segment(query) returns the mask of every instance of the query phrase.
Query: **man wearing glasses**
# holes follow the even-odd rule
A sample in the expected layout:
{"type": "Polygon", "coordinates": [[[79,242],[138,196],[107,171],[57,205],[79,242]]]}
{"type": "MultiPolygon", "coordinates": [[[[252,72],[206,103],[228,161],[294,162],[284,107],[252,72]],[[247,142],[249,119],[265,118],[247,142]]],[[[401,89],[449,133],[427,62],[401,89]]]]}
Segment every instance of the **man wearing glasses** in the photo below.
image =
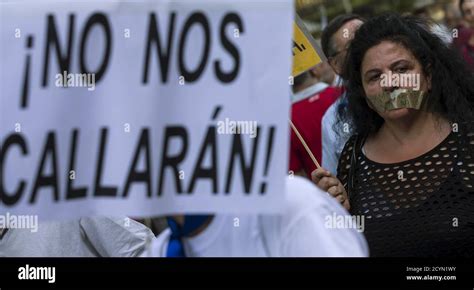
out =
{"type": "MultiPolygon", "coordinates": [[[[327,56],[328,62],[337,75],[341,76],[343,71],[344,63],[350,43],[353,38],[356,31],[364,22],[363,18],[354,14],[344,14],[333,19],[323,31],[321,42],[324,54],[327,56]]],[[[343,95],[328,108],[322,119],[322,166],[332,174],[336,174],[337,167],[339,156],[347,139],[350,135],[350,124],[345,125],[343,124],[337,128],[338,132],[336,132],[334,126],[336,122],[338,110],[340,106],[346,106],[343,95]]],[[[342,86],[341,78],[337,77],[331,86],[342,86]]]]}

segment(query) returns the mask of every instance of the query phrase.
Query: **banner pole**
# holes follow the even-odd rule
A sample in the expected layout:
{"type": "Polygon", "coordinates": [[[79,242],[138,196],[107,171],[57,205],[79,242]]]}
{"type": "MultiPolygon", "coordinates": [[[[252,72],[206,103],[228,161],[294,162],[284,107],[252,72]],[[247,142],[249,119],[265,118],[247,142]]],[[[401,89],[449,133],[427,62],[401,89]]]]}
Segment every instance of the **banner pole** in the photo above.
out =
{"type": "Polygon", "coordinates": [[[304,147],[306,151],[309,155],[316,166],[317,168],[321,168],[321,167],[313,154],[307,145],[305,141],[291,120],[289,120],[289,122],[293,130],[304,147]]]}

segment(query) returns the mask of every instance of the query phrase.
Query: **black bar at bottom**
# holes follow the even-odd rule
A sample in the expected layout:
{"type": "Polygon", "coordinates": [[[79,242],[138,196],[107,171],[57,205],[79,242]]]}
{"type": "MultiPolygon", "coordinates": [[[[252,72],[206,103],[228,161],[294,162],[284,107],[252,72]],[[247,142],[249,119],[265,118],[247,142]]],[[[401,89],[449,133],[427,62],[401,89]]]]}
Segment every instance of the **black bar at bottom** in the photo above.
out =
{"type": "Polygon", "coordinates": [[[23,288],[88,288],[92,287],[137,289],[151,286],[155,289],[184,287],[191,288],[199,287],[224,289],[237,287],[242,288],[280,288],[293,289],[305,287],[315,289],[325,288],[398,289],[474,289],[474,260],[436,259],[381,259],[377,258],[363,259],[337,258],[287,258],[283,259],[269,258],[260,259],[252,258],[186,258],[182,259],[172,258],[132,258],[128,259],[116,258],[0,258],[0,289],[23,288]],[[49,283],[47,279],[39,280],[31,280],[32,274],[25,279],[19,279],[20,272],[32,271],[39,276],[38,268],[31,267],[55,267],[55,283],[49,283]]]}

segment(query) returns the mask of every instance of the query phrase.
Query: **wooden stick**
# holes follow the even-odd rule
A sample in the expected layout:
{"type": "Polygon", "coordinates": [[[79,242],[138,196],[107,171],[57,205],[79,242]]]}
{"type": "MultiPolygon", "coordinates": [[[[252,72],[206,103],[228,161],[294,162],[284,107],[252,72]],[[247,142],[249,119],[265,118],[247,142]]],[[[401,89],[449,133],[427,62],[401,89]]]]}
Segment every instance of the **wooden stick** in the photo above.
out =
{"type": "Polygon", "coordinates": [[[307,153],[308,153],[316,167],[319,168],[321,167],[313,154],[307,145],[305,141],[291,120],[289,120],[289,122],[293,130],[304,147],[307,153]]]}

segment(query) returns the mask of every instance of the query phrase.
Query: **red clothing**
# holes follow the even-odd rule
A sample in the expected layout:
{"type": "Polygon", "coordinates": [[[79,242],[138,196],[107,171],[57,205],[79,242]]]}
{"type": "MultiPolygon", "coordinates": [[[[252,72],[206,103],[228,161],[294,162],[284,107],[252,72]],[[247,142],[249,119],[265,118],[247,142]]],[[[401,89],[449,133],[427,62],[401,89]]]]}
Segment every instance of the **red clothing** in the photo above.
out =
{"type": "Polygon", "coordinates": [[[474,29],[463,27],[458,27],[459,35],[457,38],[454,38],[453,44],[460,52],[469,67],[473,72],[474,70],[474,46],[470,45],[469,42],[470,38],[474,36],[474,29]]]}
{"type": "MultiPolygon", "coordinates": [[[[324,114],[329,107],[335,102],[342,92],[341,88],[328,87],[323,91],[292,105],[292,122],[298,130],[318,162],[321,163],[322,149],[321,129],[322,127],[321,122],[324,114]]],[[[303,169],[309,177],[316,168],[311,158],[298,138],[291,128],[290,151],[290,170],[296,172],[303,169]]]]}

